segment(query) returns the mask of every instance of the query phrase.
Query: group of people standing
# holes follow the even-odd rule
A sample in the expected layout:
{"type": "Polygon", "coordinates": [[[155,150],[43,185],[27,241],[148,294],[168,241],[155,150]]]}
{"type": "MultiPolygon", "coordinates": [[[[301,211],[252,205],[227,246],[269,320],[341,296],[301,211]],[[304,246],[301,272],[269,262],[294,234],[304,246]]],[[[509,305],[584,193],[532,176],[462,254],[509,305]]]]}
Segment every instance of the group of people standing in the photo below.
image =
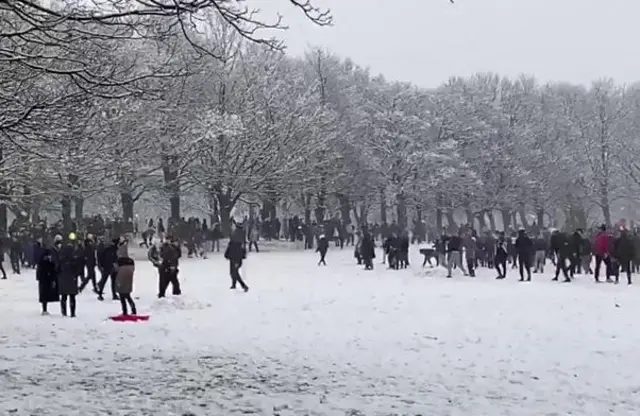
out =
{"type": "Polygon", "coordinates": [[[41,241],[37,241],[34,250],[36,262],[36,278],[38,282],[39,298],[43,315],[49,315],[48,304],[54,302],[60,302],[61,314],[65,316],[76,317],[76,296],[85,290],[89,283],[93,285],[93,290],[98,296],[98,300],[104,300],[103,293],[108,280],[111,280],[111,294],[113,299],[121,302],[122,314],[127,315],[130,308],[131,314],[137,314],[136,306],[132,297],[135,262],[128,254],[128,239],[121,237],[108,242],[100,239],[97,243],[91,235],[80,241],[75,233],[70,233],[66,240],[60,235],[55,235],[52,246],[46,246],[41,241]],[[96,266],[101,274],[99,281],[96,275],[96,266]]]}

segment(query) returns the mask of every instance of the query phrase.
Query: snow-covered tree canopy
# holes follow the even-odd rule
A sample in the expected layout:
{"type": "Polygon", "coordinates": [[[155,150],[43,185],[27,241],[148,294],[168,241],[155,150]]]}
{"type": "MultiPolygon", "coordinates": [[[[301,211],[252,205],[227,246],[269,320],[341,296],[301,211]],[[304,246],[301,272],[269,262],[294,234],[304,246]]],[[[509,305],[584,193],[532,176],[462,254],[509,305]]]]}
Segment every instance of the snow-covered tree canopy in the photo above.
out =
{"type": "MultiPolygon", "coordinates": [[[[635,156],[640,150],[640,88],[619,86],[610,80],[598,80],[589,88],[563,84],[539,84],[532,76],[508,79],[492,73],[452,79],[433,91],[376,76],[357,64],[320,49],[310,50],[302,59],[286,56],[277,40],[260,36],[260,30],[283,27],[280,21],[266,23],[234,1],[119,2],[106,0],[98,2],[13,2],[0,6],[3,33],[0,37],[0,153],[0,205],[27,212],[61,205],[64,217],[81,216],[84,201],[108,204],[104,211],[113,212],[113,201],[119,201],[123,218],[130,218],[147,197],[162,198],[173,218],[181,217],[181,204],[226,219],[238,203],[259,204],[268,217],[282,204],[311,221],[340,216],[344,221],[374,219],[410,226],[410,218],[433,214],[439,223],[446,217],[451,225],[457,212],[482,225],[495,222],[493,212],[502,212],[501,223],[531,222],[531,214],[546,223],[560,211],[565,220],[583,224],[588,217],[611,222],[621,208],[633,206],[640,186],[640,165],[635,156]]],[[[289,0],[318,25],[330,24],[330,15],[307,2],[289,0]]]]}

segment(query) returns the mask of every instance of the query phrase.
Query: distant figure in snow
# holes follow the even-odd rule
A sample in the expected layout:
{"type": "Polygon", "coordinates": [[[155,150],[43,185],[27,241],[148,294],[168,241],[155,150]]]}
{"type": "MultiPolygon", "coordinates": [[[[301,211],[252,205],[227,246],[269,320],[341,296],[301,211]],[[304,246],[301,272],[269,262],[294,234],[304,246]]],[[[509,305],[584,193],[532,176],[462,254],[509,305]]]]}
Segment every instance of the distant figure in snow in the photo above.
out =
{"type": "Polygon", "coordinates": [[[363,235],[360,247],[360,255],[365,266],[365,270],[373,270],[373,259],[375,259],[375,243],[372,236],[369,232],[365,231],[363,235]]]}
{"type": "Polygon", "coordinates": [[[518,236],[514,245],[516,250],[519,267],[520,281],[525,281],[524,270],[527,274],[526,281],[531,281],[531,264],[534,254],[534,246],[533,242],[524,229],[518,231],[518,236]]]}
{"type": "Polygon", "coordinates": [[[51,302],[59,302],[59,297],[57,285],[56,266],[53,254],[51,250],[47,249],[43,251],[38,262],[36,272],[36,278],[38,282],[39,301],[42,308],[42,315],[48,315],[47,305],[51,302]]]}
{"type": "Polygon", "coordinates": [[[326,238],[325,234],[321,234],[318,239],[318,242],[316,252],[320,253],[320,259],[318,263],[318,266],[322,264],[326,266],[325,257],[327,253],[329,245],[329,243],[326,238]]]}
{"type": "Polygon", "coordinates": [[[246,259],[246,250],[242,241],[232,236],[225,251],[224,256],[229,262],[231,282],[232,281],[230,289],[236,289],[236,285],[239,284],[246,293],[249,289],[243,280],[239,272],[239,271],[242,266],[243,260],[246,259]]]}

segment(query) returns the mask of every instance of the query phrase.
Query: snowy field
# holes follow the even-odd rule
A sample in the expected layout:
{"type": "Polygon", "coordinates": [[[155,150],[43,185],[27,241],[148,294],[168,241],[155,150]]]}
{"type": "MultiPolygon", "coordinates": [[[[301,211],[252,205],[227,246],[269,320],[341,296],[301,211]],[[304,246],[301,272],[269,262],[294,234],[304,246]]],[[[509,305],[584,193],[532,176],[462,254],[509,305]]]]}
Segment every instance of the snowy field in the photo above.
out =
{"type": "Polygon", "coordinates": [[[250,255],[245,271],[250,292],[229,291],[228,265],[219,254],[208,260],[185,260],[181,268],[184,296],[156,301],[157,278],[147,262],[139,262],[136,283],[139,312],[153,315],[148,323],[113,323],[104,318],[119,312],[119,301],[99,303],[91,292],[80,295],[77,319],[60,318],[58,305],[50,305],[53,316],[40,317],[33,271],[0,283],[0,414],[21,416],[176,415],[216,416],[239,415],[419,415],[428,416],[463,415],[639,415],[640,403],[640,289],[636,286],[593,285],[591,278],[579,277],[575,284],[552,283],[549,276],[534,275],[534,283],[518,283],[514,270],[506,281],[494,281],[495,273],[481,268],[478,278],[445,279],[443,269],[420,270],[421,257],[415,252],[411,271],[387,271],[376,261],[376,270],[367,273],[355,265],[351,250],[331,250],[328,255],[329,267],[317,267],[314,252],[272,252],[250,255]]]}

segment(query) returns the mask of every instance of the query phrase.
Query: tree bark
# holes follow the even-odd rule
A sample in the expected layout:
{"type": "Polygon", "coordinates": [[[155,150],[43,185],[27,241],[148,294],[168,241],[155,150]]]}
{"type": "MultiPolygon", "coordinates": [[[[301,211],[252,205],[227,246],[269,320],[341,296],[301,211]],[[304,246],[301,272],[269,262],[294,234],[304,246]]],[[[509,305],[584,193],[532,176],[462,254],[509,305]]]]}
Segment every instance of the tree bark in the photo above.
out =
{"type": "Polygon", "coordinates": [[[508,232],[511,226],[511,221],[512,217],[511,214],[511,210],[508,208],[502,208],[500,211],[501,213],[503,225],[503,230],[505,233],[508,232]]]}
{"type": "Polygon", "coordinates": [[[401,231],[404,232],[407,228],[408,223],[407,218],[407,214],[406,197],[404,192],[399,192],[396,196],[397,207],[397,211],[398,225],[401,231]]]}
{"type": "Polygon", "coordinates": [[[384,224],[388,224],[387,217],[387,205],[386,200],[385,189],[384,188],[380,188],[379,194],[380,202],[380,213],[381,223],[384,224]]]}
{"type": "Polygon", "coordinates": [[[125,219],[125,221],[129,221],[129,219],[133,219],[134,213],[134,199],[130,192],[121,192],[120,195],[122,210],[123,219],[125,219]]]}
{"type": "Polygon", "coordinates": [[[340,206],[341,219],[342,223],[346,226],[351,224],[351,215],[350,217],[351,210],[351,206],[350,201],[348,196],[343,194],[338,194],[338,198],[340,206]]]}

